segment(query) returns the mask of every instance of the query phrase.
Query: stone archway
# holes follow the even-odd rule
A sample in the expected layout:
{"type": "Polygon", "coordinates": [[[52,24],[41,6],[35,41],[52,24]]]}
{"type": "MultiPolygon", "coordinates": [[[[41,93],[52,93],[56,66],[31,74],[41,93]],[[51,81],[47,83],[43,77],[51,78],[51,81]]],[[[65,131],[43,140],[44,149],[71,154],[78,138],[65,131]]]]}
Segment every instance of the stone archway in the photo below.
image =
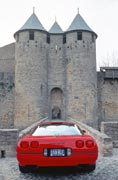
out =
{"type": "Polygon", "coordinates": [[[57,88],[53,88],[51,91],[51,119],[61,119],[62,117],[62,113],[63,99],[63,93],[61,89],[56,87],[57,88]]]}

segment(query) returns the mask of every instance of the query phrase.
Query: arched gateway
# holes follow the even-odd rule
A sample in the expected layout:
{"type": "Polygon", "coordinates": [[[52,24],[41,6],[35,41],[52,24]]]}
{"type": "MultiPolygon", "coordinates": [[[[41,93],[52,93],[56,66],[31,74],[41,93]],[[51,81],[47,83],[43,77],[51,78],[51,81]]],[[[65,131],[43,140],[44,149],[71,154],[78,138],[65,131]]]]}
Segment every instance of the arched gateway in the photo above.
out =
{"type": "Polygon", "coordinates": [[[53,88],[51,91],[51,119],[61,119],[62,117],[62,113],[63,99],[63,93],[61,89],[56,87],[57,88],[53,88]]]}

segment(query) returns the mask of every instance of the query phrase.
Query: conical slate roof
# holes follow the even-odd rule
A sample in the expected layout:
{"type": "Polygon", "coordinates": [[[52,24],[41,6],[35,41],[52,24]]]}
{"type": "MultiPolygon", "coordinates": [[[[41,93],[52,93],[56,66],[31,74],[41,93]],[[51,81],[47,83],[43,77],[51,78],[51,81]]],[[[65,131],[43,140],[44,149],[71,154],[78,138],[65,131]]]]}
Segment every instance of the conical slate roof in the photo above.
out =
{"type": "Polygon", "coordinates": [[[57,22],[55,20],[55,22],[49,31],[49,33],[56,34],[62,34],[63,32],[63,31],[57,22]]]}
{"type": "Polygon", "coordinates": [[[92,32],[94,33],[94,32],[87,24],[80,14],[78,13],[76,16],[67,30],[67,32],[70,31],[80,30],[92,32]]]}
{"type": "Polygon", "coordinates": [[[37,30],[46,31],[44,28],[35,14],[36,13],[33,13],[26,22],[17,32],[27,30],[37,30]]]}

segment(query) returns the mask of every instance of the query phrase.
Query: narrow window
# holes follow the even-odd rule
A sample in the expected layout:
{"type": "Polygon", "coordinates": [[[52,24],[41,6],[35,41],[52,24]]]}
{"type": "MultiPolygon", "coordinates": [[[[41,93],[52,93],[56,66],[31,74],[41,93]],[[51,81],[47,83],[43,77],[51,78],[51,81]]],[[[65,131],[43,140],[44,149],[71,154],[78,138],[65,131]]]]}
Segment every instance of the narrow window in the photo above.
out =
{"type": "Polygon", "coordinates": [[[94,44],[95,41],[94,34],[92,34],[92,41],[94,44]]]}
{"type": "Polygon", "coordinates": [[[17,35],[17,40],[15,41],[19,42],[19,32],[17,35]]]}
{"type": "Polygon", "coordinates": [[[34,31],[29,31],[29,40],[34,40],[34,31]]]}
{"type": "Polygon", "coordinates": [[[82,40],[82,32],[77,32],[77,40],[82,40]]]}
{"type": "Polygon", "coordinates": [[[50,44],[50,36],[51,35],[47,34],[47,43],[50,44]]]}
{"type": "Polygon", "coordinates": [[[63,37],[63,44],[67,43],[66,42],[66,34],[64,34],[63,37]]]}
{"type": "Polygon", "coordinates": [[[42,97],[43,89],[43,85],[41,83],[41,95],[42,97]]]}
{"type": "Polygon", "coordinates": [[[5,158],[5,150],[2,150],[1,153],[1,158],[5,158]]]}

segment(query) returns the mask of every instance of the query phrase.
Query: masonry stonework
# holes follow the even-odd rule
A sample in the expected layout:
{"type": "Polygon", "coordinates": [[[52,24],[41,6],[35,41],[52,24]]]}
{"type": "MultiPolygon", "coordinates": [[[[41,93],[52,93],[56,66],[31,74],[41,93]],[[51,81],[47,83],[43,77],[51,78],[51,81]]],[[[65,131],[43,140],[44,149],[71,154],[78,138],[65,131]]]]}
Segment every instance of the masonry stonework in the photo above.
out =
{"type": "Polygon", "coordinates": [[[118,121],[116,122],[102,122],[101,125],[101,132],[105,133],[106,134],[111,137],[113,142],[113,146],[114,148],[118,148],[118,121]]]}
{"type": "MultiPolygon", "coordinates": [[[[79,116],[80,121],[81,121],[94,127],[97,128],[97,82],[96,61],[96,51],[95,46],[96,48],[95,42],[96,41],[92,42],[92,34],[88,32],[83,32],[83,40],[78,40],[77,42],[77,36],[76,32],[69,32],[67,35],[67,44],[68,50],[66,51],[66,55],[68,60],[67,65],[67,86],[68,94],[67,92],[68,106],[67,104],[68,110],[68,115],[69,115],[74,118],[78,118],[79,116]]],[[[94,34],[94,38],[96,39],[96,37],[94,34]]]]}
{"type": "Polygon", "coordinates": [[[110,121],[117,122],[118,120],[118,68],[116,67],[102,67],[101,69],[100,67],[100,72],[98,72],[98,82],[97,80],[98,86],[98,118],[99,124],[100,126],[101,122],[112,122],[110,121]]]}
{"type": "Polygon", "coordinates": [[[16,129],[0,129],[0,158],[3,158],[9,156],[9,157],[11,156],[15,156],[15,151],[17,140],[18,134],[18,130],[16,129]]]}
{"type": "Polygon", "coordinates": [[[15,93],[16,91],[15,100],[15,120],[14,122],[16,127],[18,127],[22,128],[27,126],[36,121],[41,117],[46,116],[47,110],[47,106],[45,102],[47,98],[47,75],[46,68],[47,70],[46,45],[46,33],[39,32],[35,32],[35,38],[37,38],[33,41],[29,41],[29,33],[24,31],[20,33],[19,42],[16,43],[15,50],[16,48],[15,55],[16,60],[15,67],[15,93]]]}

